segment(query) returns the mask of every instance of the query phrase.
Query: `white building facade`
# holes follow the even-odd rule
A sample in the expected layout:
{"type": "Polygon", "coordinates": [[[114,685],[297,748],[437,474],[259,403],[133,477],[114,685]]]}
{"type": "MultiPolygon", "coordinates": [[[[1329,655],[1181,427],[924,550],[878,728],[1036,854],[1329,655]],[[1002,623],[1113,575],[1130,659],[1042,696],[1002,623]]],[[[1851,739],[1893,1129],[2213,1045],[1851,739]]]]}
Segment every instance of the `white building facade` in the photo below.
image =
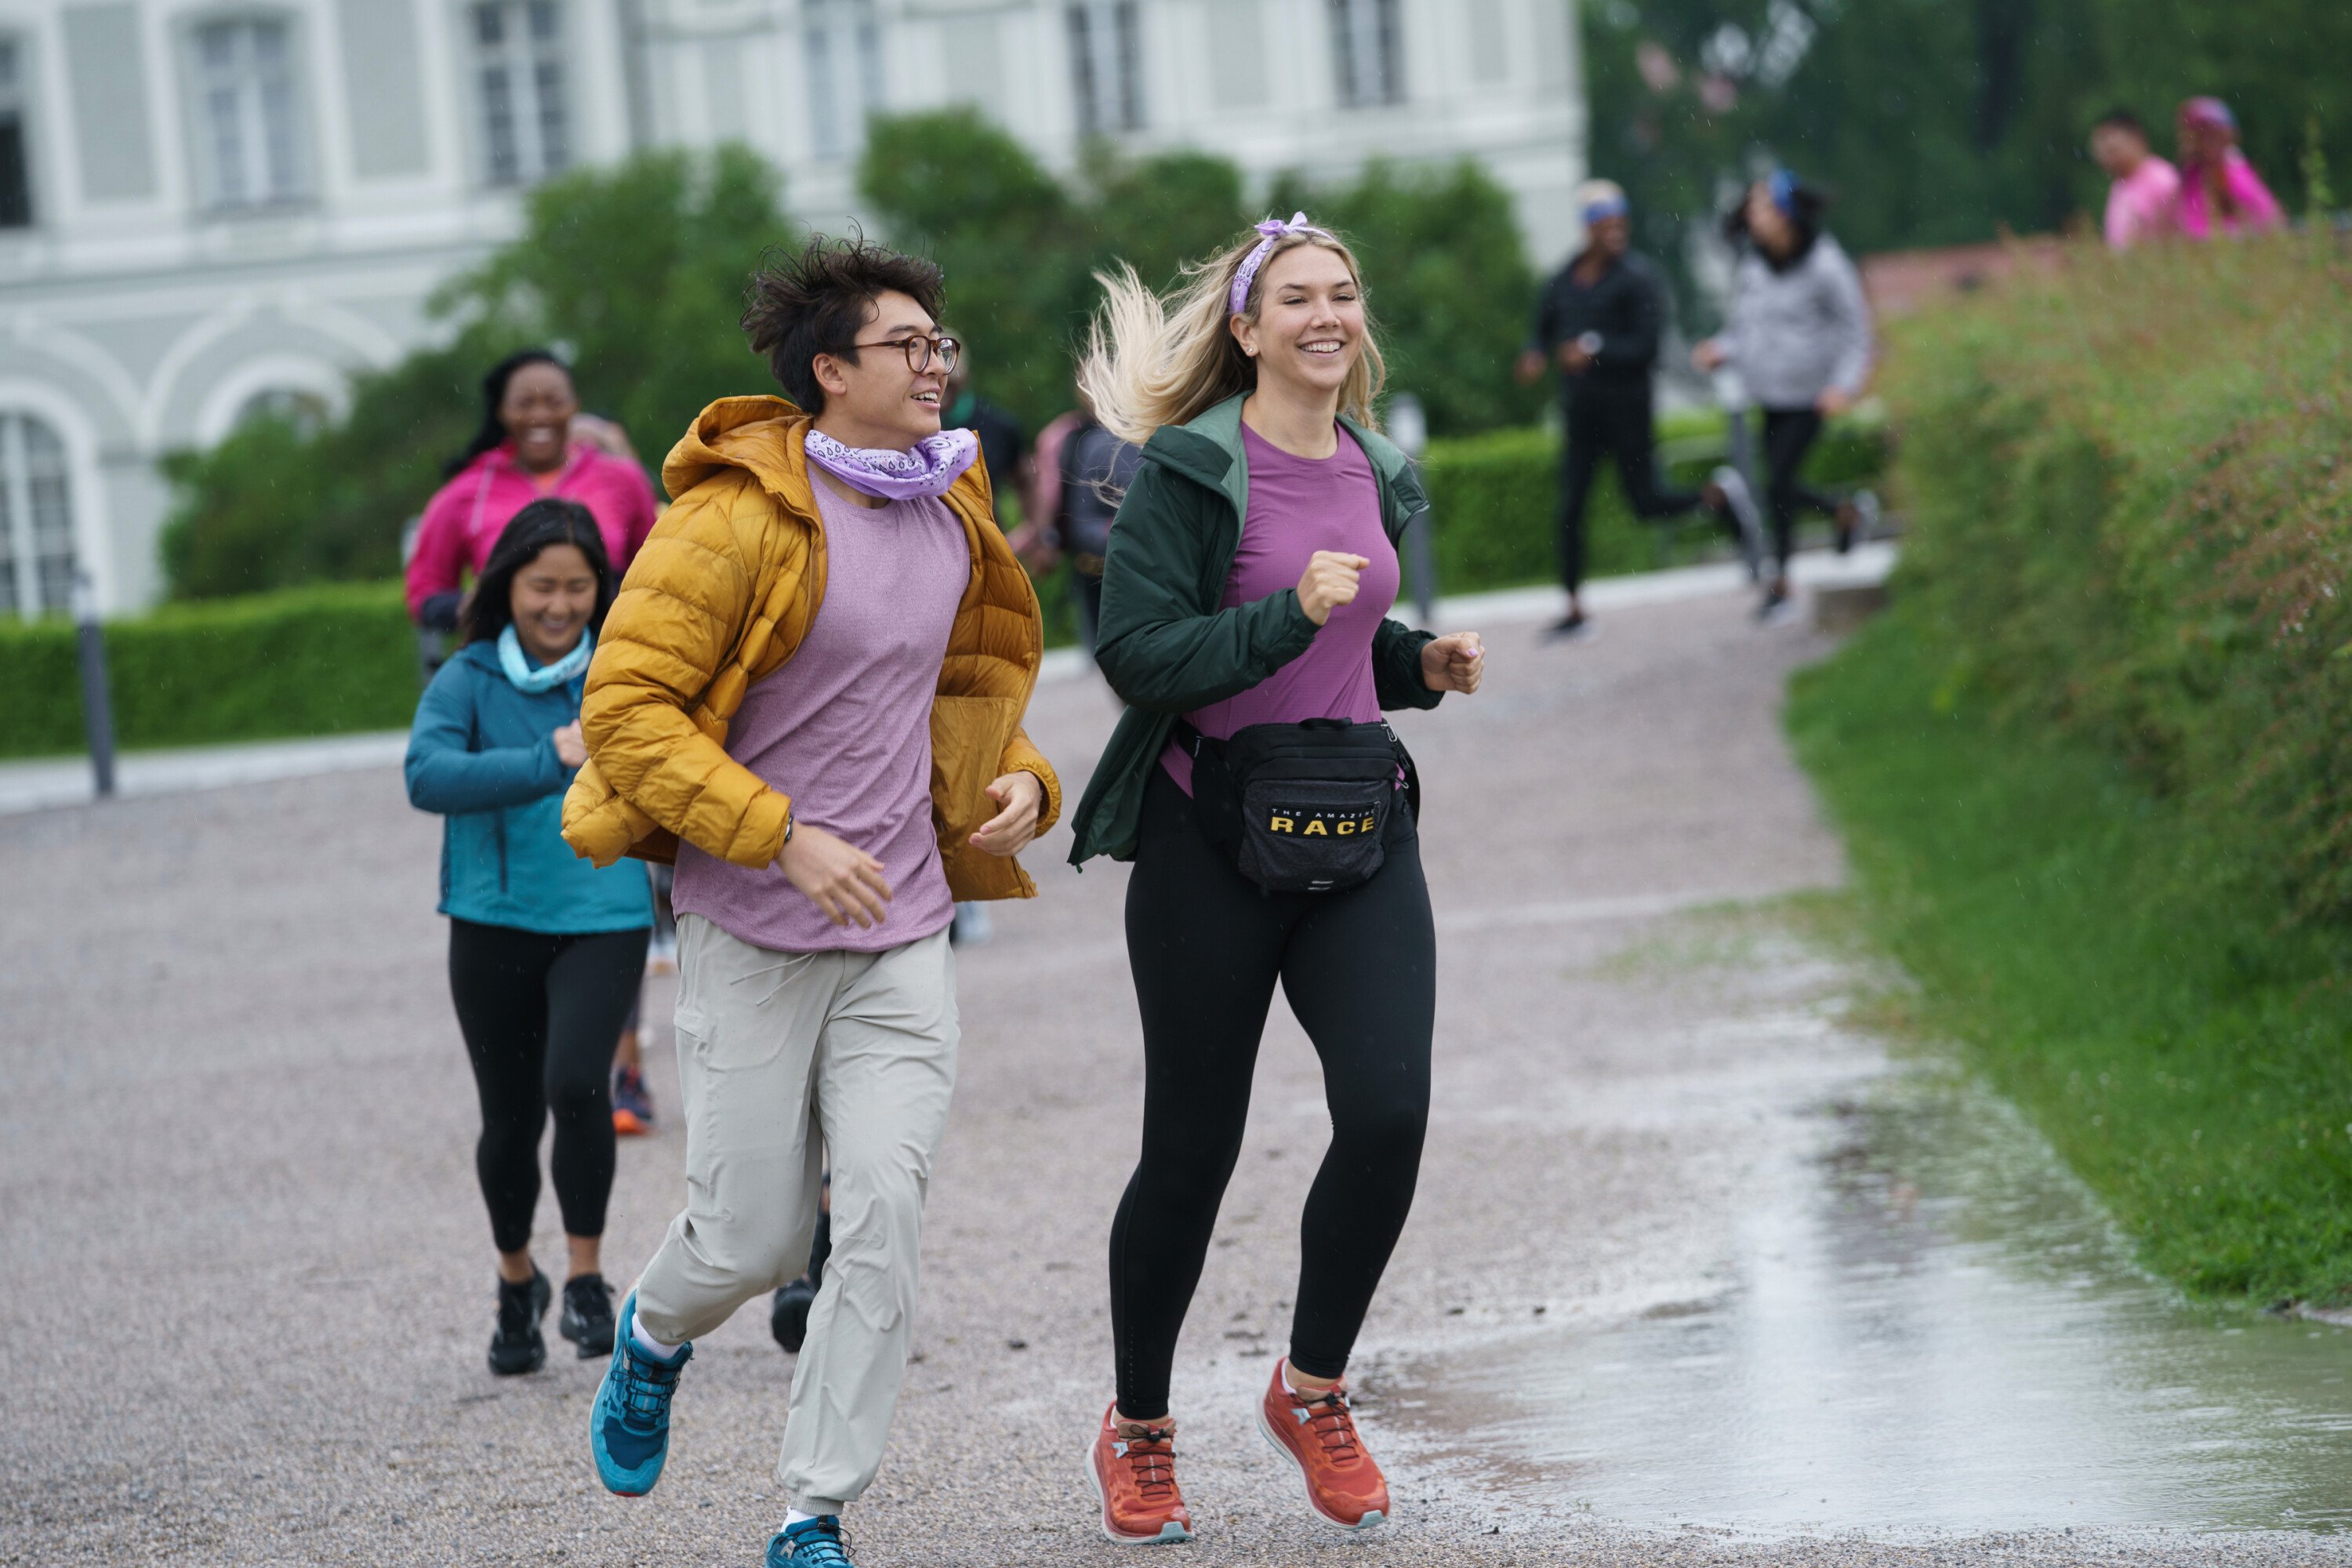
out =
{"type": "Polygon", "coordinates": [[[856,216],[854,173],[868,115],[971,101],[1061,171],[1098,134],[1137,153],[1194,147],[1233,158],[1255,184],[1285,169],[1341,178],[1375,154],[1415,163],[1475,157],[1513,193],[1536,259],[1556,261],[1574,237],[1570,195],[1583,168],[1584,121],[1570,0],[0,0],[0,616],[61,612],[79,572],[110,614],[149,604],[163,589],[154,544],[170,500],[155,463],[165,452],[213,443],[257,408],[331,417],[354,371],[388,365],[435,332],[425,302],[436,285],[518,230],[521,193],[542,177],[653,145],[749,142],[783,168],[791,209],[822,227],[856,216]]]}

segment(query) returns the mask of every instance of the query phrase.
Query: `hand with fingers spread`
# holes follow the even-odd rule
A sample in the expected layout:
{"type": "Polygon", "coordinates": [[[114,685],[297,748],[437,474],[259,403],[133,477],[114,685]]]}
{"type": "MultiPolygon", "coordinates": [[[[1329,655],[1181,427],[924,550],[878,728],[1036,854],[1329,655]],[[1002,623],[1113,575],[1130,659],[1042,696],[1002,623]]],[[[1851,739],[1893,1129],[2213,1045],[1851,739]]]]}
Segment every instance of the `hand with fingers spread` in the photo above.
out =
{"type": "Polygon", "coordinates": [[[970,842],[988,854],[1009,858],[1034,839],[1045,799],[1044,787],[1035,775],[1024,771],[1003,775],[986,786],[986,795],[1001,808],[1000,813],[971,836],[970,842]]]}
{"type": "Polygon", "coordinates": [[[1475,693],[1484,677],[1483,647],[1479,633],[1456,633],[1434,638],[1422,647],[1421,662],[1423,682],[1429,689],[1443,692],[1475,693]]]}
{"type": "Polygon", "coordinates": [[[1370,565],[1369,558],[1355,554],[1318,550],[1312,556],[1297,589],[1301,608],[1318,626],[1326,625],[1332,609],[1352,603],[1359,590],[1360,574],[1370,565]]]}
{"type": "Polygon", "coordinates": [[[568,770],[575,770],[584,765],[588,758],[580,721],[574,721],[551,731],[551,739],[562,765],[568,770]]]}
{"type": "Polygon", "coordinates": [[[816,904],[833,925],[845,927],[852,923],[868,930],[884,922],[893,895],[881,861],[821,828],[804,824],[797,825],[775,862],[793,887],[816,904]]]}

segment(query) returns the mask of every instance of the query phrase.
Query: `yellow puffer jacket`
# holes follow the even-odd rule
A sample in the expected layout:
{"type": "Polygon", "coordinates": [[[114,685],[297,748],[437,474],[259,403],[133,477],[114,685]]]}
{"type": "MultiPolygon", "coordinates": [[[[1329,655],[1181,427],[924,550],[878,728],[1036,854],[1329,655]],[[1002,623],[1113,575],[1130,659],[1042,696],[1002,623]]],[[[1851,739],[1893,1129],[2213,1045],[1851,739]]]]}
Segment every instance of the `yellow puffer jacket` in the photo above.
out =
{"type": "MultiPolygon", "coordinates": [[[[739,866],[768,866],[782,849],[791,801],[725,752],[730,723],[749,688],[786,664],[811,626],[825,589],[826,549],[803,447],[811,419],[777,396],[742,396],[709,405],[663,464],[664,487],[675,499],[634,561],[601,634],[588,674],[581,720],[589,756],[563,802],[562,835],[576,853],[604,867],[626,855],[668,862],[680,838],[739,866]]],[[[931,713],[933,814],[949,886],[958,900],[1034,896],[1034,885],[1014,859],[984,854],[967,840],[997,809],[983,791],[996,776],[1020,770],[1035,774],[1046,792],[1040,833],[1060,816],[1059,780],[1020,727],[1043,653],[1042,618],[1031,582],[994,524],[985,467],[976,463],[944,496],[970,539],[972,571],[950,637],[931,713]]]]}

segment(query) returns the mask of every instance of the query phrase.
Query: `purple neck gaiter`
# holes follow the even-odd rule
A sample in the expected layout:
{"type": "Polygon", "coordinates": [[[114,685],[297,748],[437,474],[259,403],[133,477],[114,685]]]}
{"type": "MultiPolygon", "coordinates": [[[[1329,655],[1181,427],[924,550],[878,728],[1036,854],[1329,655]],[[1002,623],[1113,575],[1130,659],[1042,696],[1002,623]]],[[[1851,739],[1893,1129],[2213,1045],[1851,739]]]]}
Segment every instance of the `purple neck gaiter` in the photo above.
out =
{"type": "Polygon", "coordinates": [[[890,501],[942,495],[977,459],[980,450],[976,433],[966,429],[941,430],[906,451],[850,447],[812,428],[804,439],[807,458],[860,493],[890,501]]]}

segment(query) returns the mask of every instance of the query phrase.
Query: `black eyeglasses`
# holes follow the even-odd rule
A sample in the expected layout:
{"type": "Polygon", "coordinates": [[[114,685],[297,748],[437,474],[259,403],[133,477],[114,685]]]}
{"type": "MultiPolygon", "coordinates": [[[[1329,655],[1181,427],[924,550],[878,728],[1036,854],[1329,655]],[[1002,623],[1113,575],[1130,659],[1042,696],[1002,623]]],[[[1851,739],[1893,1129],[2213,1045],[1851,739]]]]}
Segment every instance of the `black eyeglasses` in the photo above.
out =
{"type": "Polygon", "coordinates": [[[918,334],[877,342],[855,343],[853,347],[895,347],[902,350],[910,373],[921,374],[929,368],[936,354],[941,374],[951,374],[959,361],[962,345],[958,339],[944,335],[933,338],[918,334]]]}

